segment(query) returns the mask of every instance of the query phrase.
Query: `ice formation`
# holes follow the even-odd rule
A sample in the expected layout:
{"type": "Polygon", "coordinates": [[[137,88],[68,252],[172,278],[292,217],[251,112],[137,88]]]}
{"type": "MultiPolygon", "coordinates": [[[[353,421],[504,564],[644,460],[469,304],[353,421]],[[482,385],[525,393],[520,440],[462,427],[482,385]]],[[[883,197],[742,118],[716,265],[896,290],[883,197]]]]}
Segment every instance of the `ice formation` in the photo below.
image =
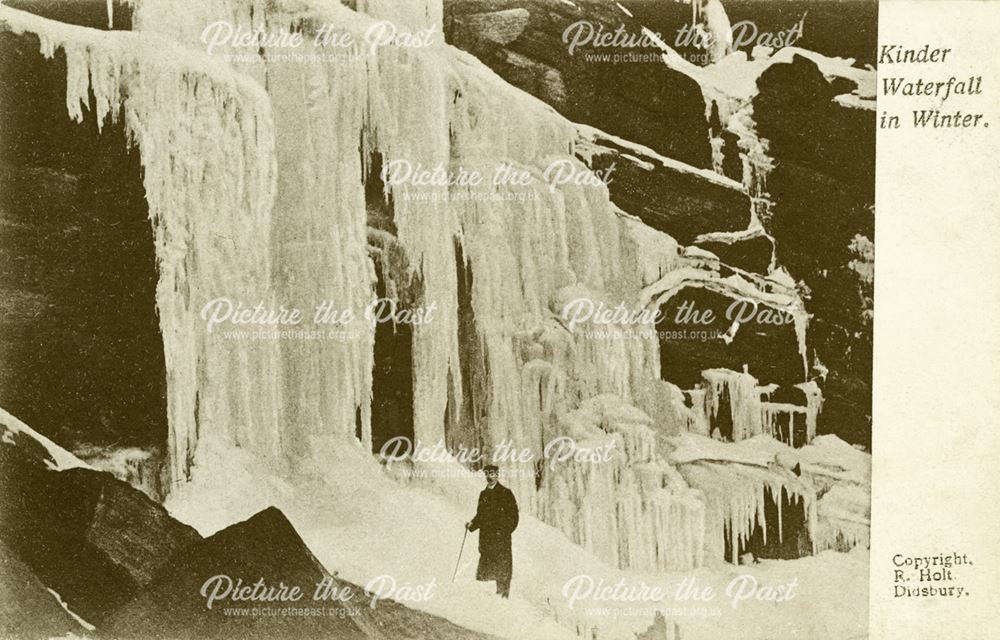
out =
{"type": "MultiPolygon", "coordinates": [[[[654,241],[614,210],[603,187],[567,185],[548,189],[543,172],[549,162],[571,151],[578,134],[574,125],[537,100],[515,92],[473,58],[453,49],[385,47],[346,63],[312,64],[265,63],[249,70],[266,78],[276,116],[278,167],[304,166],[309,172],[305,182],[291,170],[280,173],[271,231],[275,265],[272,286],[277,298],[335,298],[361,306],[372,296],[373,278],[366,253],[365,185],[373,158],[491,170],[500,161],[531,172],[538,184],[527,199],[511,187],[490,185],[474,193],[470,187],[431,187],[437,198],[418,198],[416,186],[385,185],[397,232],[425,301],[436,301],[443,314],[437,322],[416,329],[414,336],[415,437],[432,443],[443,438],[466,438],[489,449],[507,441],[542,455],[542,443],[557,433],[558,417],[594,395],[611,394],[629,402],[638,384],[657,375],[658,343],[650,335],[628,335],[619,327],[602,327],[603,333],[570,330],[552,319],[571,294],[600,298],[615,290],[627,304],[635,304],[647,273],[652,278],[675,266],[663,257],[677,256],[676,245],[666,236],[654,241]],[[472,275],[471,298],[486,388],[470,389],[475,405],[488,408],[481,422],[457,424],[449,418],[466,399],[458,362],[456,245],[472,275]],[[308,134],[284,135],[284,128],[309,122],[308,134]],[[358,144],[363,144],[358,156],[335,152],[358,144]],[[318,272],[341,274],[332,280],[315,281],[318,272]],[[283,236],[300,243],[283,253],[283,236]],[[527,115],[514,124],[505,115],[514,112],[527,115]],[[303,252],[302,237],[313,239],[303,252]]],[[[363,444],[370,443],[371,342],[357,341],[330,349],[281,345],[284,414],[279,413],[282,443],[309,449],[307,443],[326,434],[353,435],[359,414],[363,444]],[[321,368],[320,362],[340,362],[340,366],[321,368]]],[[[295,9],[253,12],[225,2],[205,3],[182,19],[187,25],[204,24],[212,17],[227,16],[243,25],[266,16],[268,30],[294,27],[308,33],[323,24],[337,24],[361,38],[371,21],[345,8],[322,3],[289,4],[295,9]]],[[[164,8],[153,1],[138,5],[135,20],[140,29],[154,28],[196,46],[199,32],[164,19],[164,8]]],[[[532,472],[515,474],[514,489],[527,503],[536,490],[532,472]]],[[[678,508],[659,501],[648,506],[649,518],[669,518],[678,508]]]]}
{"type": "Polygon", "coordinates": [[[138,489],[154,500],[160,501],[163,497],[161,480],[162,454],[155,450],[134,447],[118,448],[101,448],[88,447],[74,451],[74,454],[93,468],[107,472],[138,489]]]}
{"type": "Polygon", "coordinates": [[[704,492],[706,499],[706,554],[716,558],[725,556],[724,538],[717,533],[724,530],[728,536],[730,554],[727,558],[734,563],[738,563],[739,549],[748,542],[755,528],[760,527],[766,540],[767,523],[765,513],[765,501],[769,495],[778,505],[778,526],[779,536],[783,535],[783,524],[781,514],[781,503],[784,495],[794,503],[802,501],[807,514],[810,539],[815,540],[817,521],[815,492],[805,479],[797,478],[790,470],[711,462],[698,462],[680,466],[680,472],[691,486],[704,492]]]}
{"type": "Polygon", "coordinates": [[[867,547],[870,539],[870,488],[871,456],[830,435],[819,436],[808,445],[797,450],[767,435],[761,435],[733,444],[721,443],[701,435],[683,434],[670,439],[671,452],[668,457],[692,488],[706,493],[706,553],[717,558],[725,546],[717,531],[726,530],[733,555],[746,542],[756,525],[761,527],[766,537],[765,501],[769,496],[778,506],[778,532],[782,536],[781,503],[782,494],[791,502],[803,501],[809,538],[814,552],[830,549],[845,551],[857,546],[867,547]]]}
{"type": "Polygon", "coordinates": [[[579,408],[561,417],[565,432],[573,438],[577,450],[588,452],[586,457],[561,460],[555,451],[548,459],[557,463],[546,467],[546,477],[537,497],[539,518],[560,529],[571,539],[610,563],[624,568],[689,569],[703,564],[704,506],[697,494],[690,490],[674,468],[657,455],[657,441],[651,418],[643,412],[611,395],[603,395],[584,401],[579,408]]]}
{"type": "MultiPolygon", "coordinates": [[[[560,312],[575,298],[624,305],[636,313],[656,309],[686,287],[701,287],[791,313],[804,359],[807,316],[792,283],[725,268],[711,255],[683,249],[673,240],[614,207],[604,186],[546,184],[545,169],[553,159],[569,160],[577,171],[588,170],[574,155],[595,131],[570,123],[543,103],[510,87],[471,56],[436,42],[421,48],[386,46],[333,58],[306,36],[300,64],[264,47],[249,52],[225,45],[207,56],[201,30],[213,21],[312,36],[331,23],[361,43],[376,19],[391,18],[415,30],[440,24],[440,2],[358,1],[366,16],[328,1],[205,0],[179,13],[171,1],[145,0],[135,6],[136,33],[101,33],[58,25],[0,6],[0,16],[12,31],[40,34],[43,54],[66,51],[68,113],[79,121],[92,91],[99,123],[120,113],[142,157],[160,273],[157,295],[168,377],[170,479],[179,496],[191,474],[225,474],[211,463],[224,458],[266,468],[275,482],[324,474],[329,450],[370,453],[374,328],[360,318],[350,324],[351,341],[258,340],[251,348],[207,330],[198,311],[218,297],[307,308],[321,300],[334,300],[340,308],[363,309],[375,298],[376,273],[367,216],[371,206],[389,207],[395,232],[380,240],[399,244],[406,273],[380,268],[387,291],[405,290],[441,311],[434,322],[415,327],[413,336],[414,432],[418,442],[467,442],[493,449],[508,441],[544,460],[546,442],[569,435],[579,446],[614,450],[608,464],[520,465],[511,483],[521,503],[595,555],[618,567],[682,571],[722,557],[722,531],[737,544],[762,522],[764,491],[805,501],[809,514],[816,514],[816,491],[787,471],[673,459],[667,437],[686,432],[709,435],[724,390],[729,397],[736,441],[774,432],[781,410],[762,401],[760,387],[749,373],[708,371],[705,388],[683,391],[660,379],[659,345],[651,323],[567,324],[560,312]],[[492,172],[499,162],[529,172],[535,187],[380,184],[375,167],[396,160],[492,172]],[[459,345],[459,269],[470,272],[474,345],[459,345]],[[473,384],[463,379],[462,363],[481,373],[473,384]],[[463,403],[477,407],[469,420],[461,419],[463,403]]],[[[805,390],[811,440],[821,399],[814,385],[805,390]]],[[[729,179],[664,158],[661,162],[729,186],[729,179]]],[[[832,538],[861,540],[844,515],[832,538]]]]}
{"type": "Polygon", "coordinates": [[[199,430],[230,430],[233,441],[248,444],[273,437],[277,405],[253,388],[256,381],[248,372],[271,373],[273,356],[265,347],[248,353],[234,345],[212,340],[197,317],[204,299],[222,294],[254,301],[267,293],[270,263],[267,251],[275,183],[274,135],[269,100],[258,84],[221,64],[153,34],[96,31],[60,24],[0,5],[0,19],[13,33],[30,33],[38,36],[42,54],[50,58],[62,50],[67,64],[67,109],[71,118],[82,122],[84,109],[93,102],[98,128],[109,118],[123,120],[130,139],[139,149],[160,277],[156,297],[168,375],[169,446],[172,478],[185,478],[199,430]]]}
{"type": "Polygon", "coordinates": [[[694,12],[693,23],[702,27],[710,39],[708,50],[710,61],[716,62],[732,52],[732,31],[730,21],[721,1],[717,0],[693,0],[692,5],[694,12]]]}

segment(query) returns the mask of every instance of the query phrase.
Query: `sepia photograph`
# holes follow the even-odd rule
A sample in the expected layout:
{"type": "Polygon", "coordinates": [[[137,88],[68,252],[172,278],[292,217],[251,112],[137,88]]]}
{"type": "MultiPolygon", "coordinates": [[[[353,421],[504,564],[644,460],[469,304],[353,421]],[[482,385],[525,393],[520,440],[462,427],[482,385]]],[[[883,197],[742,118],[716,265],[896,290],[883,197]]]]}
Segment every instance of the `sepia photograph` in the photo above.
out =
{"type": "MultiPolygon", "coordinates": [[[[876,67],[919,57],[945,61],[944,47],[879,49],[877,0],[1,0],[0,25],[0,639],[860,640],[869,638],[876,186],[876,67]]],[[[975,78],[929,85],[943,98],[977,91],[975,78]]],[[[937,562],[916,554],[912,570],[940,571],[963,559],[942,553],[937,562]]],[[[901,597],[962,597],[913,582],[901,597]]],[[[886,91],[924,92],[900,77],[886,91]]]]}

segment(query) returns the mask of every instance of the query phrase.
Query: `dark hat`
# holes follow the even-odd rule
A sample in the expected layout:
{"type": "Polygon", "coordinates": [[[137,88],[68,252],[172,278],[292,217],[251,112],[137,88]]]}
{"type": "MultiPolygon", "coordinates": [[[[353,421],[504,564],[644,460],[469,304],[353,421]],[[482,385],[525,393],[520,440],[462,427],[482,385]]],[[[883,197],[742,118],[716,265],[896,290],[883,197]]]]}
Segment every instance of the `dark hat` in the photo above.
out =
{"type": "Polygon", "coordinates": [[[497,465],[492,464],[488,464],[482,468],[484,473],[492,471],[495,472],[499,473],[499,469],[497,465]]]}

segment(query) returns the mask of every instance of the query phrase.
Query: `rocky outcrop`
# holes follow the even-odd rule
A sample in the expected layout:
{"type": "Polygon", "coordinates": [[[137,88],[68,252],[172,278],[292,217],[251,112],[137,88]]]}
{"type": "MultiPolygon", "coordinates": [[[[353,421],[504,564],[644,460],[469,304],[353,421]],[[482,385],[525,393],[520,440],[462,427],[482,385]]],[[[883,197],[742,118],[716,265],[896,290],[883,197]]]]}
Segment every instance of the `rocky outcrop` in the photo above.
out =
{"type": "Polygon", "coordinates": [[[798,55],[791,64],[774,64],[758,80],[759,94],[754,101],[754,116],[760,135],[769,140],[770,153],[776,162],[766,184],[773,200],[769,229],[776,242],[779,261],[806,285],[810,314],[810,357],[815,355],[829,372],[824,383],[824,424],[847,441],[870,445],[871,413],[873,279],[875,116],[872,110],[845,107],[832,99],[851,90],[852,84],[844,80],[827,80],[814,63],[798,55]]]}
{"type": "Polygon", "coordinates": [[[3,480],[0,496],[0,538],[46,587],[58,592],[69,609],[91,624],[98,625],[113,611],[135,596],[168,560],[199,537],[193,529],[171,518],[161,506],[151,501],[146,495],[108,474],[85,468],[59,470],[52,456],[25,432],[5,426],[0,453],[0,476],[3,480]]]}
{"type": "Polygon", "coordinates": [[[701,382],[702,370],[717,368],[743,371],[745,367],[764,384],[776,383],[783,386],[791,386],[805,381],[806,377],[791,316],[777,309],[736,297],[728,297],[700,287],[688,287],[680,291],[660,308],[662,320],[656,325],[661,334],[661,374],[664,379],[688,390],[701,382]],[[732,330],[734,319],[746,319],[728,340],[721,338],[732,330]]]}
{"type": "Polygon", "coordinates": [[[750,200],[738,183],[706,170],[701,170],[659,155],[651,150],[585,127],[576,146],[577,155],[596,173],[608,176],[607,184],[611,201],[624,211],[641,219],[646,225],[670,235],[682,244],[692,244],[701,234],[745,230],[750,222],[750,200]]]}
{"type": "Polygon", "coordinates": [[[698,167],[712,166],[704,99],[700,88],[694,80],[665,66],[659,58],[659,50],[652,46],[633,48],[604,47],[599,49],[577,48],[571,54],[562,34],[580,20],[612,32],[621,28],[636,40],[642,36],[642,26],[612,2],[569,3],[540,0],[450,0],[445,3],[445,37],[452,44],[471,53],[513,85],[547,102],[570,120],[590,125],[649,147],[659,153],[698,167]],[[614,61],[611,55],[641,55],[641,60],[614,61]]]}
{"type": "Polygon", "coordinates": [[[446,640],[489,638],[432,615],[417,611],[390,600],[379,600],[373,608],[362,587],[342,580],[322,567],[281,512],[272,507],[206,538],[171,517],[163,507],[110,474],[92,469],[4,412],[0,411],[0,613],[0,633],[7,638],[41,638],[94,631],[104,638],[240,638],[338,638],[442,638],[446,640]],[[300,602],[235,602],[234,606],[249,609],[241,615],[225,613],[223,603],[208,609],[201,588],[212,576],[229,576],[250,586],[260,578],[268,585],[298,585],[305,595],[300,602]],[[326,579],[334,593],[354,593],[349,602],[311,600],[317,584],[326,579]],[[259,611],[267,606],[324,609],[324,614],[286,615],[259,611]]]}
{"type": "MultiPolygon", "coordinates": [[[[50,61],[40,56],[38,38],[0,31],[0,105],[5,133],[0,140],[0,293],[0,404],[42,433],[72,448],[83,444],[129,446],[162,445],[167,433],[163,344],[154,299],[157,277],[153,239],[138,153],[129,148],[122,122],[107,122],[99,132],[91,109],[79,125],[68,117],[66,107],[66,61],[61,51],[50,61]]],[[[37,9],[43,5],[70,11],[72,3],[31,3],[37,9]]]]}
{"type": "Polygon", "coordinates": [[[0,541],[0,637],[21,639],[26,638],[48,638],[64,636],[69,633],[81,634],[84,629],[67,611],[60,606],[56,598],[22,561],[4,544],[0,541]]]}
{"type": "MultiPolygon", "coordinates": [[[[115,614],[104,630],[112,637],[184,638],[280,638],[285,637],[362,639],[366,637],[352,618],[346,615],[285,616],[254,613],[253,608],[310,607],[314,605],[309,599],[315,586],[324,578],[325,571],[304,545],[292,526],[277,509],[271,508],[200,541],[167,567],[143,593],[115,614]],[[210,610],[201,592],[203,585],[215,576],[225,576],[251,587],[259,579],[269,586],[298,586],[306,596],[300,602],[278,601],[271,602],[228,600],[214,602],[210,610]],[[233,616],[230,607],[248,611],[233,616]]],[[[340,604],[323,602],[324,609],[340,604]]]]}
{"type": "Polygon", "coordinates": [[[774,255],[774,241],[760,227],[757,230],[743,233],[717,234],[706,234],[695,241],[696,246],[712,253],[718,257],[722,263],[748,272],[764,275],[769,273],[774,255]]]}

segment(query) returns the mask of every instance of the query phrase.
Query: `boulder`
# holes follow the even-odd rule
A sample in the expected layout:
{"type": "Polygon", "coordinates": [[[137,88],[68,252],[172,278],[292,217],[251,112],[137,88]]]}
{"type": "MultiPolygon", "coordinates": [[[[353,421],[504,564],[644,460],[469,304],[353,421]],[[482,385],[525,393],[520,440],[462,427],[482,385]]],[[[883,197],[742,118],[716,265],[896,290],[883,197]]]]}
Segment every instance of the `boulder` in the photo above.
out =
{"type": "Polygon", "coordinates": [[[776,383],[787,387],[803,382],[806,378],[794,324],[772,324],[779,319],[792,320],[787,314],[763,304],[750,316],[754,307],[750,302],[698,287],[688,287],[679,291],[660,308],[661,318],[656,327],[660,331],[661,373],[664,379],[684,389],[692,388],[701,381],[703,370],[716,368],[742,371],[744,366],[764,384],[776,383]],[[748,317],[728,343],[720,337],[729,331],[735,318],[748,317]]]}
{"type": "MultiPolygon", "coordinates": [[[[325,575],[324,569],[308,550],[292,526],[278,509],[270,508],[198,542],[163,570],[141,594],[111,618],[102,631],[111,637],[178,638],[326,638],[361,639],[366,637],[351,617],[334,615],[281,615],[261,612],[267,608],[278,610],[285,607],[300,609],[317,606],[311,599],[313,590],[325,575]],[[202,587],[215,576],[223,576],[250,586],[261,578],[266,585],[298,586],[305,594],[299,602],[213,602],[211,610],[207,606],[207,598],[201,594],[202,587]]],[[[324,610],[334,607],[335,603],[318,603],[324,610]]]]}
{"type": "Polygon", "coordinates": [[[745,271],[762,275],[768,275],[774,252],[774,241],[761,230],[756,233],[734,234],[711,234],[701,238],[696,242],[697,246],[716,255],[722,263],[745,271]]]}
{"type": "Polygon", "coordinates": [[[60,594],[69,609],[91,624],[98,625],[112,612],[134,596],[170,558],[200,537],[193,529],[171,518],[162,506],[149,499],[146,495],[107,473],[81,467],[62,469],[50,453],[38,440],[5,417],[0,454],[0,477],[3,481],[0,491],[0,539],[26,565],[42,584],[60,594]]]}
{"type": "Polygon", "coordinates": [[[55,595],[42,584],[27,565],[22,562],[6,545],[0,542],[0,637],[24,640],[58,637],[71,633],[81,634],[85,629],[58,602],[55,595]]]}
{"type": "Polygon", "coordinates": [[[361,587],[340,579],[326,570],[310,551],[281,511],[272,506],[193,545],[171,564],[133,601],[114,615],[103,631],[110,637],[181,638],[286,639],[328,639],[397,638],[489,639],[486,635],[473,632],[438,617],[411,609],[390,600],[378,601],[373,608],[361,587]],[[215,600],[208,609],[206,594],[212,594],[218,582],[224,586],[242,579],[242,586],[252,587],[259,579],[267,588],[298,587],[302,593],[298,600],[250,601],[215,600]],[[317,585],[326,580],[332,593],[353,593],[346,601],[324,598],[314,599],[317,585]],[[277,613],[282,609],[298,609],[299,614],[277,613]]]}

